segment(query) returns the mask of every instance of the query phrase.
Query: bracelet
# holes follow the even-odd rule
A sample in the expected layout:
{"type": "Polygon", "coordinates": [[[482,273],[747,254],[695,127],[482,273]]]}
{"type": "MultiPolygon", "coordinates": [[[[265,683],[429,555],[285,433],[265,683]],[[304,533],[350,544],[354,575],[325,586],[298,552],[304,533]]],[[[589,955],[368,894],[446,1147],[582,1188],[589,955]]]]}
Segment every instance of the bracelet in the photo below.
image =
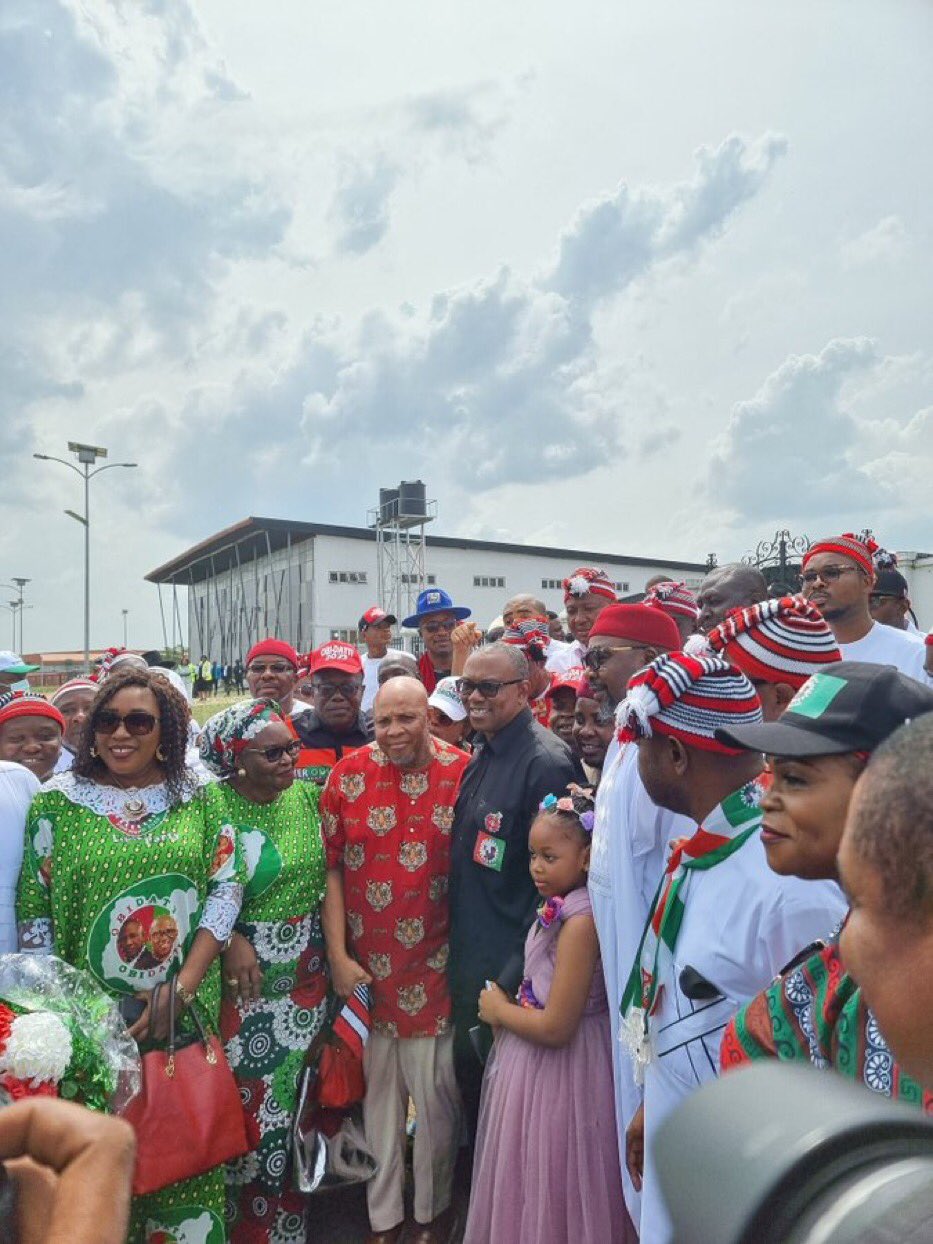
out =
{"type": "Polygon", "coordinates": [[[176,978],[175,992],[177,996],[186,1007],[190,1007],[196,997],[196,991],[189,991],[183,986],[179,978],[176,978]]]}

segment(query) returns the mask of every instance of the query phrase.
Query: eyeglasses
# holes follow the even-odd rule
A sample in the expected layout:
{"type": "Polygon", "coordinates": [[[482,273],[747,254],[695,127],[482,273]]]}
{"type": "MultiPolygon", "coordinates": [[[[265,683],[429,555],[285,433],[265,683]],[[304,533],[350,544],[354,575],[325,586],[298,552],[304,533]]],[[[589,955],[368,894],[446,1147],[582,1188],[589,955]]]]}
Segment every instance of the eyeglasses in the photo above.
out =
{"type": "Polygon", "coordinates": [[[584,653],[582,658],[585,668],[594,673],[599,671],[611,658],[615,653],[627,651],[645,650],[647,645],[622,645],[610,647],[602,647],[591,649],[584,653]]]}
{"type": "Polygon", "coordinates": [[[363,683],[362,679],[351,679],[344,683],[332,683],[314,680],[311,684],[313,691],[326,701],[339,695],[346,700],[350,700],[362,691],[363,683]]]}
{"type": "Polygon", "coordinates": [[[811,586],[819,579],[825,584],[836,582],[843,573],[850,572],[861,573],[859,567],[855,566],[828,565],[818,570],[803,571],[799,577],[802,586],[811,586]]]}
{"type": "Polygon", "coordinates": [[[159,720],[155,715],[142,710],[134,710],[124,715],[119,714],[116,710],[104,708],[100,710],[93,722],[93,728],[95,732],[104,735],[111,735],[122,725],[128,734],[134,737],[139,737],[151,734],[159,720]]]}
{"type": "Polygon", "coordinates": [[[458,678],[456,684],[456,688],[462,700],[464,700],[476,691],[485,699],[495,698],[503,687],[520,683],[526,680],[520,678],[509,680],[482,680],[478,682],[465,678],[458,678]]]}
{"type": "Polygon", "coordinates": [[[285,745],[275,745],[264,748],[247,747],[242,750],[254,752],[263,756],[268,763],[277,763],[286,754],[292,759],[296,758],[301,750],[302,745],[299,740],[293,740],[285,745]]]}
{"type": "Polygon", "coordinates": [[[456,627],[457,623],[455,620],[436,620],[432,621],[421,623],[422,631],[433,634],[443,631],[449,633],[456,627]]]}
{"type": "MultiPolygon", "coordinates": [[[[871,593],[868,600],[872,604],[878,604],[888,600],[904,601],[905,597],[891,593],[871,593]]],[[[60,702],[58,707],[61,708],[60,702]]]]}
{"type": "Polygon", "coordinates": [[[247,673],[257,676],[261,676],[265,674],[282,675],[295,672],[294,667],[287,663],[282,662],[263,665],[250,664],[247,668],[247,673]]]}

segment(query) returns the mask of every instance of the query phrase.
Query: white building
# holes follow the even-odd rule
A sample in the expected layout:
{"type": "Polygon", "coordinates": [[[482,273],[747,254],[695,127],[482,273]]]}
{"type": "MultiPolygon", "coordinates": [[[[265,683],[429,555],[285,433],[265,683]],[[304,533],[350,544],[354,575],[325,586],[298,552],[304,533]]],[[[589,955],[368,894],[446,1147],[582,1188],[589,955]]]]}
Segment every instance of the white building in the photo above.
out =
{"type": "MultiPolygon", "coordinates": [[[[251,517],[208,538],[145,576],[170,594],[171,626],[166,628],[166,642],[186,644],[195,659],[203,654],[227,662],[244,655],[255,639],[274,634],[305,652],[334,636],[356,641],[358,620],[368,607],[378,603],[377,535],[370,529],[251,517]]],[[[648,579],[662,573],[696,588],[707,568],[699,563],[582,550],[427,536],[425,555],[426,586],[437,586],[449,592],[455,604],[470,606],[477,623],[486,628],[511,596],[532,593],[557,612],[563,607],[561,580],[579,566],[595,566],[607,571],[621,597],[642,592],[648,579]]],[[[420,584],[407,583],[412,609],[420,584]]]]}

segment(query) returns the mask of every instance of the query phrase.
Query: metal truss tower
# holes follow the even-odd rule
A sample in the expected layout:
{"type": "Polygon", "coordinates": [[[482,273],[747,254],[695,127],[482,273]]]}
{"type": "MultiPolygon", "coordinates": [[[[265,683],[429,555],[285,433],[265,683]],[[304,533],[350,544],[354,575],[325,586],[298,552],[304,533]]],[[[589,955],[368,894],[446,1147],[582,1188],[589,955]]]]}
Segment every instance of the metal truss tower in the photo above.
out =
{"type": "Polygon", "coordinates": [[[437,515],[437,502],[426,498],[425,484],[420,481],[402,481],[396,489],[380,488],[379,506],[367,512],[368,527],[375,529],[377,544],[379,605],[400,621],[414,610],[417,595],[426,586],[426,547],[425,528],[437,515]]]}

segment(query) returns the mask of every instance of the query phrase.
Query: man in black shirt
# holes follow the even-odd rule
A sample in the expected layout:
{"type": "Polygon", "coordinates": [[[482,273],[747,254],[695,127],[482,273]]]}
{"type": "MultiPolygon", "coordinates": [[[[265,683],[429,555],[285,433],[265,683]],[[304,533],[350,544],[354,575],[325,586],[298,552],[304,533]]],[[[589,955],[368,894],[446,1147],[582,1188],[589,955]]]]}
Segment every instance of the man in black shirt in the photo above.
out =
{"type": "Polygon", "coordinates": [[[540,803],[548,793],[562,794],[569,783],[584,781],[582,770],[567,744],[535,722],[528,705],[529,675],[527,657],[515,646],[497,643],[476,650],[467,660],[458,686],[481,744],[464,773],[455,811],[451,858],[451,940],[449,974],[455,1027],[454,1058],[472,1141],[478,1112],[482,1067],[468,1033],[477,1024],[478,1000],[486,980],[497,980],[510,994],[515,992],[522,978],[525,935],[533,921],[539,897],[529,874],[528,834],[540,803]]]}

